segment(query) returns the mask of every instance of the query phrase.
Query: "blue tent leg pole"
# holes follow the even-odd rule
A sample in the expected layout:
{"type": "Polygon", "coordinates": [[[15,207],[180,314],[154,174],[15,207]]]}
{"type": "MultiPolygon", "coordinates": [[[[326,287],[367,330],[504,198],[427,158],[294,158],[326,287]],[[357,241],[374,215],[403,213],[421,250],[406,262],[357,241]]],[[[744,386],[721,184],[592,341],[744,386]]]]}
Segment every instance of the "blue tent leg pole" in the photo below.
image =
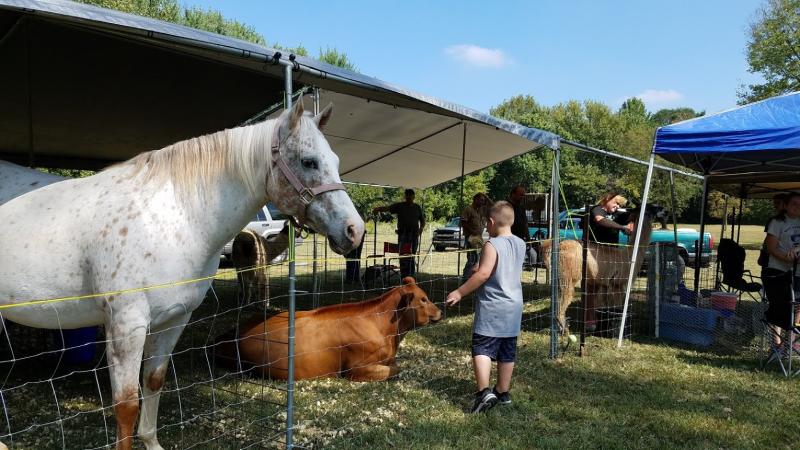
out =
{"type": "Polygon", "coordinates": [[[704,178],[702,199],[700,217],[700,234],[698,243],[695,250],[695,262],[694,287],[695,299],[699,299],[700,279],[700,271],[704,246],[705,221],[706,205],[708,201],[709,191],[708,193],[709,176],[705,174],[704,178]]]}

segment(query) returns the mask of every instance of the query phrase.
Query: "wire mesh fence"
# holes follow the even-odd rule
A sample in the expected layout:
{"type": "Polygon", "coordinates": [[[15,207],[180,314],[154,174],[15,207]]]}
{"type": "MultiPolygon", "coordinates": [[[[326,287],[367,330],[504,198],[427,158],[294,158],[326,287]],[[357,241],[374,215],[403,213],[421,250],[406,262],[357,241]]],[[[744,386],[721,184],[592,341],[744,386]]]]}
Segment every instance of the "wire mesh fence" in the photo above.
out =
{"type": "MultiPolygon", "coordinates": [[[[445,398],[468,409],[473,391],[470,350],[473,304],[469,297],[454,307],[444,308],[444,296],[461,284],[468,253],[452,247],[439,252],[426,234],[416,255],[400,255],[384,244],[397,241],[389,227],[379,227],[377,234],[370,228],[360,255],[347,258],[332,253],[320,236],[306,235],[296,251],[296,305],[298,311],[339,307],[372,300],[403,283],[400,272],[402,258],[415,258],[415,281],[445,320],[433,326],[416,324],[384,339],[404,345],[395,348],[391,383],[355,383],[347,377],[364,366],[364,359],[324,374],[297,383],[294,393],[293,445],[304,449],[356,445],[376,423],[392,420],[402,427],[409,411],[430,408],[435,415],[435,399],[445,398]]],[[[172,354],[161,401],[158,428],[160,442],[168,448],[281,448],[286,444],[288,384],[257,365],[221,357],[251,324],[263,322],[286,311],[289,303],[288,267],[286,263],[246,269],[265,271],[264,285],[244,286],[237,280],[236,268],[223,265],[202,305],[196,310],[172,354]]],[[[102,329],[89,330],[78,340],[67,331],[38,330],[6,322],[5,342],[0,351],[0,367],[4,381],[0,393],[3,409],[0,440],[17,448],[106,448],[115,446],[115,426],[102,329]],[[91,348],[93,352],[74,353],[91,348]]],[[[623,333],[625,339],[658,339],[720,352],[752,352],[758,332],[755,319],[760,301],[739,297],[731,310],[730,304],[712,300],[716,278],[714,261],[701,271],[699,295],[691,299],[692,271],[679,266],[674,247],[652,247],[636,273],[623,333]],[[702,343],[696,337],[697,321],[706,320],[702,343]]],[[[586,304],[579,282],[565,314],[570,333],[584,334],[584,344],[590,348],[598,340],[618,337],[627,278],[609,279],[602,282],[601,299],[586,304]],[[594,330],[586,327],[593,314],[594,330]]],[[[546,359],[551,319],[549,272],[539,264],[528,265],[522,275],[524,302],[520,348],[546,359]]],[[[365,309],[354,316],[361,325],[387,319],[386,314],[365,309]]],[[[564,333],[559,339],[559,352],[578,351],[581,344],[564,333]]],[[[352,330],[353,320],[333,318],[333,330],[352,330]]],[[[601,267],[620,263],[620,257],[599,257],[601,267]]],[[[357,340],[337,347],[353,347],[365,343],[357,340]]],[[[398,314],[398,307],[392,307],[388,316],[398,314]]],[[[630,265],[622,259],[621,273],[630,265]]],[[[319,359],[312,350],[306,357],[319,359]]],[[[328,345],[317,352],[329,352],[328,345]]]]}

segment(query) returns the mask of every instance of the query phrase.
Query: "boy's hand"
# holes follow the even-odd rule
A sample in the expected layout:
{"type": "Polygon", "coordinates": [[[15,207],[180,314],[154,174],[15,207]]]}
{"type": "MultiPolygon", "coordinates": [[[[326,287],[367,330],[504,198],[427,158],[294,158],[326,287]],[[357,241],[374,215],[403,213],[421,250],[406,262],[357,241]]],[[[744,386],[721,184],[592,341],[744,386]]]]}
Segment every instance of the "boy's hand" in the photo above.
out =
{"type": "Polygon", "coordinates": [[[462,298],[461,294],[457,291],[459,290],[454,290],[447,295],[445,300],[445,304],[448,306],[452,306],[459,302],[462,298]]]}

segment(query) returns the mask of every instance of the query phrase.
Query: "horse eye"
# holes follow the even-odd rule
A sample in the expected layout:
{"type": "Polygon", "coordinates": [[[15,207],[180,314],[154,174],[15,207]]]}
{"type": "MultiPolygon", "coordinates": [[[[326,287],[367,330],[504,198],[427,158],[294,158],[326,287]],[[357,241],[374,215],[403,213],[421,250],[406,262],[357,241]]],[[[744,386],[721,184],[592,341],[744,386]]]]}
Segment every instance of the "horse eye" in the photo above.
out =
{"type": "Polygon", "coordinates": [[[307,158],[303,158],[305,159],[301,159],[301,164],[302,164],[304,168],[311,169],[317,169],[318,167],[317,161],[315,159],[307,158]]]}

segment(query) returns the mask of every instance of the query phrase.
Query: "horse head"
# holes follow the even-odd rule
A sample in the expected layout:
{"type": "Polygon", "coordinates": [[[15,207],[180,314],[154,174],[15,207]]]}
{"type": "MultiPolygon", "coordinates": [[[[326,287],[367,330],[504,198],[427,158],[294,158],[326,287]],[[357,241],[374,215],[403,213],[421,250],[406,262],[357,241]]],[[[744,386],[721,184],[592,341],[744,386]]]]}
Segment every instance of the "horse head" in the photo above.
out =
{"type": "Polygon", "coordinates": [[[304,113],[302,101],[298,101],[293,108],[281,114],[273,129],[271,167],[266,185],[268,195],[280,210],[295,217],[316,231],[327,236],[332,250],[340,254],[344,254],[359,246],[364,230],[364,223],[341,183],[339,175],[339,159],[331,149],[322,132],[331,115],[332,105],[327,106],[317,117],[304,113]]]}

